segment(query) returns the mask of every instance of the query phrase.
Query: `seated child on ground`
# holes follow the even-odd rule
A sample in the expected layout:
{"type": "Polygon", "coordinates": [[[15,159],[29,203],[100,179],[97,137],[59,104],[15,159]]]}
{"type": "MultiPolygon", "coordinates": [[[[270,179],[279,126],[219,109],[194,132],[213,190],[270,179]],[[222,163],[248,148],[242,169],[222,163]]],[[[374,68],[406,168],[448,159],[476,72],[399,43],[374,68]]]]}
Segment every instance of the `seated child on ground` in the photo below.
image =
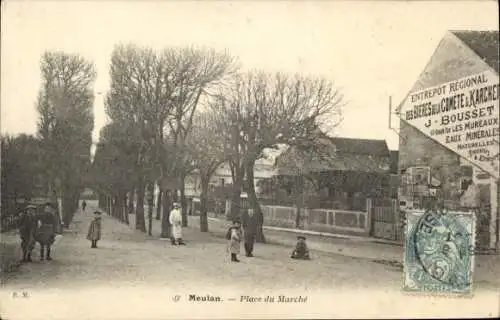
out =
{"type": "Polygon", "coordinates": [[[310,258],[309,251],[305,242],[306,238],[303,236],[299,236],[297,237],[298,241],[294,250],[291,257],[293,259],[298,259],[309,260],[310,258]]]}

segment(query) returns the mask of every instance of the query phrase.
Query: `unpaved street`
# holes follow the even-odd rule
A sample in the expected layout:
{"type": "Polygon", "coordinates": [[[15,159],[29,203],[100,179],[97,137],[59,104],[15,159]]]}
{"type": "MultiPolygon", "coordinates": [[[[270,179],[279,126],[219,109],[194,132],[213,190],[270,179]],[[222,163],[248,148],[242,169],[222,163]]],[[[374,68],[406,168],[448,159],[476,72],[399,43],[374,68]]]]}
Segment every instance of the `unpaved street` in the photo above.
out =
{"type": "MultiPolygon", "coordinates": [[[[401,310],[391,308],[393,302],[402,299],[408,299],[412,309],[422,304],[435,313],[440,310],[439,304],[426,305],[426,298],[405,297],[399,292],[403,273],[399,267],[375,263],[371,260],[313,250],[313,261],[298,261],[289,259],[290,247],[275,244],[257,245],[254,258],[241,257],[242,263],[231,263],[228,258],[226,241],[219,236],[199,233],[197,224],[184,230],[188,246],[174,247],[169,242],[140,233],[106,215],[103,216],[103,237],[98,249],[92,249],[85,237],[93,208],[88,208],[86,213],[78,213],[70,230],[66,232],[54,251],[54,261],[38,261],[38,250],[35,262],[21,266],[20,270],[4,279],[1,297],[1,310],[6,319],[90,318],[95,319],[107,318],[111,319],[164,317],[179,316],[202,317],[209,310],[213,316],[227,315],[230,302],[249,317],[257,315],[264,308],[278,317],[293,314],[302,315],[306,312],[315,312],[324,316],[345,316],[353,312],[369,315],[384,312],[403,314],[410,311],[402,309],[405,303],[397,303],[401,310]],[[308,297],[306,302],[286,304],[255,302],[240,302],[242,296],[263,298],[268,295],[284,295],[308,297]],[[191,293],[203,297],[221,297],[222,303],[197,302],[189,301],[191,293]],[[11,296],[18,293],[17,299],[11,296]],[[28,297],[22,297],[23,291],[28,297]]],[[[494,291],[498,288],[496,281],[485,280],[479,285],[475,300],[465,300],[455,312],[463,308],[474,308],[479,312],[489,312],[498,298],[494,291]],[[477,300],[491,305],[481,308],[477,306],[477,300]]],[[[451,299],[442,299],[443,304],[450,303],[451,299]]]]}

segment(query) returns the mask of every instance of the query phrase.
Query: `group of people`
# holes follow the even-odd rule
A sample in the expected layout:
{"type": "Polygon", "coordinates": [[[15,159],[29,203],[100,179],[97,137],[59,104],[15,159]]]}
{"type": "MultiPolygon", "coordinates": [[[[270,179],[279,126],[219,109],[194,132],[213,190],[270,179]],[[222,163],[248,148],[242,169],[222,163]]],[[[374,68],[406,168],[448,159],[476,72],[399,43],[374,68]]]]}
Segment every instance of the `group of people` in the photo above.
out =
{"type": "MultiPolygon", "coordinates": [[[[182,236],[182,214],[180,210],[180,206],[177,202],[173,204],[173,209],[170,213],[169,219],[172,229],[172,234],[171,241],[172,245],[185,245],[182,236]]],[[[91,241],[91,248],[97,248],[97,243],[101,238],[102,222],[101,216],[101,212],[97,210],[98,211],[94,211],[94,217],[89,226],[87,237],[88,240],[91,241]]],[[[82,203],[82,211],[86,211],[86,204],[84,200],[82,203]]]]}
{"type": "MultiPolygon", "coordinates": [[[[40,260],[52,260],[51,250],[56,238],[60,225],[60,220],[56,206],[49,202],[43,204],[43,212],[39,213],[37,206],[30,204],[24,210],[20,212],[17,220],[21,241],[22,257],[21,262],[33,262],[32,254],[38,242],[40,246],[40,260]]],[[[87,237],[91,242],[91,248],[97,248],[97,242],[100,238],[101,234],[100,212],[96,210],[95,216],[90,225],[87,237]]],[[[86,204],[83,204],[81,208],[85,210],[86,204]]]]}
{"type": "MultiPolygon", "coordinates": [[[[257,218],[253,213],[253,211],[248,211],[243,214],[243,231],[241,222],[238,220],[234,220],[232,225],[228,230],[226,234],[226,239],[229,240],[229,251],[231,255],[231,262],[241,262],[238,258],[241,248],[241,242],[243,239],[246,257],[253,257],[253,251],[257,233],[258,223],[257,218]]],[[[297,238],[298,240],[293,251],[290,258],[295,259],[309,260],[310,258],[309,251],[306,242],[306,238],[300,234],[297,238]]]]}
{"type": "MultiPolygon", "coordinates": [[[[40,260],[52,260],[51,253],[51,247],[55,240],[57,227],[58,215],[55,208],[51,203],[47,202],[44,206],[43,213],[37,215],[37,207],[29,204],[19,217],[19,228],[21,239],[21,244],[23,255],[22,262],[32,262],[32,252],[35,247],[37,241],[40,245],[40,260]]],[[[239,263],[238,256],[240,252],[241,242],[243,239],[245,252],[247,257],[253,257],[254,246],[258,229],[258,223],[257,218],[252,211],[243,213],[243,231],[241,222],[238,220],[233,221],[233,225],[228,230],[226,237],[229,242],[229,251],[231,255],[231,261],[239,263]]],[[[185,245],[182,236],[182,216],[179,203],[174,203],[172,212],[170,212],[169,221],[172,227],[172,232],[171,241],[172,245],[185,245]]],[[[102,223],[101,212],[97,210],[89,226],[87,238],[91,243],[91,248],[97,248],[97,243],[101,238],[102,223]]],[[[292,253],[291,258],[296,259],[310,259],[309,251],[305,242],[306,238],[303,236],[298,236],[298,241],[292,253]]],[[[82,210],[85,211],[86,206],[85,200],[82,204],[82,210]]]]}
{"type": "Polygon", "coordinates": [[[37,207],[34,205],[28,205],[20,214],[18,218],[18,224],[21,241],[22,254],[23,254],[22,262],[32,262],[32,254],[37,242],[40,244],[40,260],[52,260],[51,253],[51,247],[54,242],[58,228],[59,215],[57,214],[56,209],[49,201],[44,206],[43,212],[39,214],[37,212],[37,207]]]}

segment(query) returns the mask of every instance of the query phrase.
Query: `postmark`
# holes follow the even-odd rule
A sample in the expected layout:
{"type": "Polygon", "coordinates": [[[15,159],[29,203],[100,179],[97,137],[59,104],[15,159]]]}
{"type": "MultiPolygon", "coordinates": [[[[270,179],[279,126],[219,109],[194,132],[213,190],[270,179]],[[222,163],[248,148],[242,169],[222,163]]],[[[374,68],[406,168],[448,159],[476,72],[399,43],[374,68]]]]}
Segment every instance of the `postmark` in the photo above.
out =
{"type": "Polygon", "coordinates": [[[474,212],[429,211],[408,211],[405,232],[404,277],[403,292],[437,294],[472,295],[473,281],[474,256],[473,251],[475,240],[475,217],[474,212]]]}

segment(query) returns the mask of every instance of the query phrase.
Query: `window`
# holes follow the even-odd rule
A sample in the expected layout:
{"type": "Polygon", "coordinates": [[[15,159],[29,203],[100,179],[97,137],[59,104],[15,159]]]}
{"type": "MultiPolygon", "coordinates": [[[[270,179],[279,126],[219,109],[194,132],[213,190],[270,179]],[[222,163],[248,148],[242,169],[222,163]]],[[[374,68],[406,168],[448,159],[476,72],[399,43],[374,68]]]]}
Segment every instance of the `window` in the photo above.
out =
{"type": "Polygon", "coordinates": [[[460,182],[461,186],[461,190],[464,191],[468,189],[469,185],[471,185],[473,181],[473,168],[472,166],[464,165],[465,166],[461,166],[461,180],[460,182]]]}

